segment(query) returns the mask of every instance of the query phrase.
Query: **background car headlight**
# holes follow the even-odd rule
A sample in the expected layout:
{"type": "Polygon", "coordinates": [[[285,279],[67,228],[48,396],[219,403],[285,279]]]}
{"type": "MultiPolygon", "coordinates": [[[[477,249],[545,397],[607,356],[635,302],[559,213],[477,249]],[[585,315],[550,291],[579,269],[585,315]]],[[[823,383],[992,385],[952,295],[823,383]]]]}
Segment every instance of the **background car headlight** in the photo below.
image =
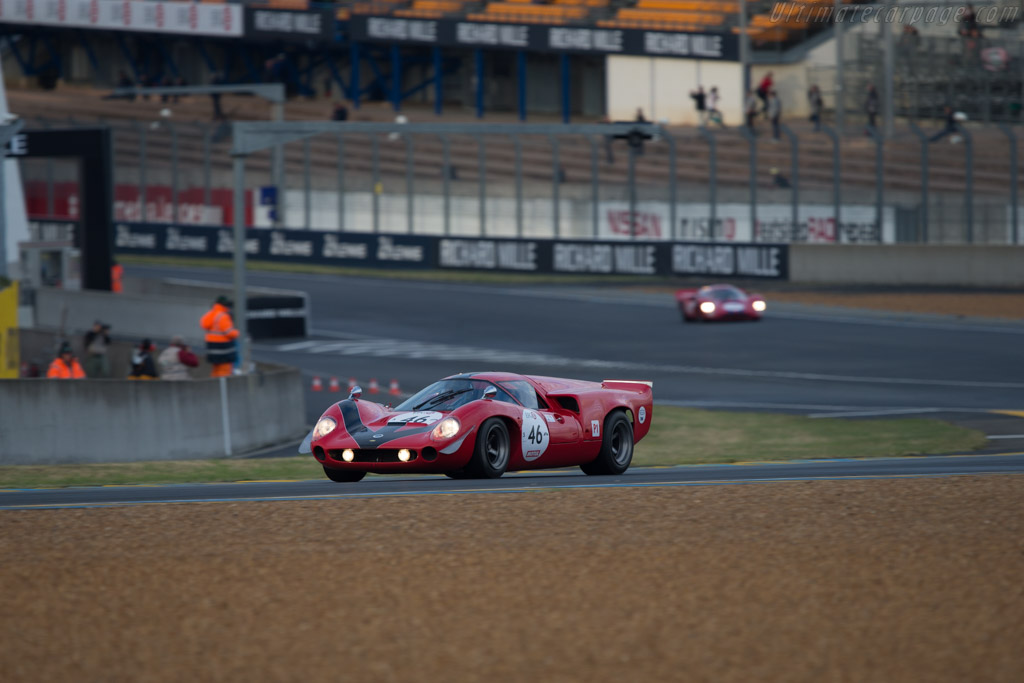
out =
{"type": "Polygon", "coordinates": [[[763,312],[766,308],[766,302],[758,300],[753,302],[752,305],[752,309],[758,312],[763,312]]]}
{"type": "Polygon", "coordinates": [[[457,435],[461,427],[459,420],[454,417],[448,417],[438,423],[431,433],[432,438],[437,439],[447,439],[457,435]]]}
{"type": "Polygon", "coordinates": [[[337,425],[336,421],[330,417],[322,417],[315,426],[314,431],[314,438],[322,438],[334,430],[337,425]]]}
{"type": "Polygon", "coordinates": [[[715,303],[707,301],[700,304],[700,309],[702,313],[709,314],[715,312],[715,303]]]}

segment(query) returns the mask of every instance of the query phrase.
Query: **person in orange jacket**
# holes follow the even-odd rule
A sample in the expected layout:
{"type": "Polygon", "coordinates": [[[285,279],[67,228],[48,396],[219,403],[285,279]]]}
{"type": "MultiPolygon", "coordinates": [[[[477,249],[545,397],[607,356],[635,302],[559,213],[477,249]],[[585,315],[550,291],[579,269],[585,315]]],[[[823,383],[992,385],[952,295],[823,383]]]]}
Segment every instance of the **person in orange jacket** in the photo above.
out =
{"type": "Polygon", "coordinates": [[[115,260],[113,259],[111,269],[111,291],[115,293],[121,293],[123,290],[123,267],[115,260]]]}
{"type": "Polygon", "coordinates": [[[237,358],[237,349],[235,340],[239,337],[239,331],[235,328],[231,315],[232,300],[224,296],[219,296],[210,310],[201,317],[200,324],[205,333],[207,353],[207,360],[212,364],[211,377],[228,376],[232,374],[234,364],[237,358]]]}
{"type": "Polygon", "coordinates": [[[61,346],[57,357],[51,363],[47,372],[47,378],[58,379],[84,379],[86,376],[82,367],[74,356],[71,346],[65,341],[61,346]]]}

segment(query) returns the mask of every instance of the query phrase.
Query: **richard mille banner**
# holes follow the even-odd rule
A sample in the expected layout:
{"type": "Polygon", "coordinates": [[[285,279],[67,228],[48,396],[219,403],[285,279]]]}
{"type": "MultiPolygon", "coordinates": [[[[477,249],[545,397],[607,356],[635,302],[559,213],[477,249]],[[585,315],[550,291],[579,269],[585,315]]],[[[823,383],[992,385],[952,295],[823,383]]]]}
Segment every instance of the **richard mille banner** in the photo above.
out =
{"type": "Polygon", "coordinates": [[[253,7],[245,7],[245,34],[248,39],[303,41],[311,40],[330,43],[334,37],[334,16],[332,11],[327,9],[288,10],[253,7]]]}
{"type": "MultiPolygon", "coordinates": [[[[256,260],[383,268],[446,269],[547,273],[668,276],[702,276],[775,279],[788,279],[788,245],[693,242],[660,242],[586,241],[550,239],[499,239],[398,234],[393,235],[293,230],[248,229],[245,247],[248,257],[256,260]]],[[[115,252],[122,253],[230,258],[234,248],[232,229],[194,226],[120,223],[115,225],[115,252]]]]}
{"type": "Polygon", "coordinates": [[[633,29],[555,26],[452,20],[419,19],[355,15],[351,18],[350,29],[353,40],[361,41],[434,45],[449,47],[477,47],[606,55],[612,54],[736,61],[738,57],[738,38],[730,33],[688,33],[633,29]]]}
{"type": "Polygon", "coordinates": [[[0,0],[0,24],[15,24],[90,29],[118,30],[138,32],[161,33],[223,37],[238,37],[242,35],[242,7],[235,4],[208,4],[154,0],[0,0]]]}

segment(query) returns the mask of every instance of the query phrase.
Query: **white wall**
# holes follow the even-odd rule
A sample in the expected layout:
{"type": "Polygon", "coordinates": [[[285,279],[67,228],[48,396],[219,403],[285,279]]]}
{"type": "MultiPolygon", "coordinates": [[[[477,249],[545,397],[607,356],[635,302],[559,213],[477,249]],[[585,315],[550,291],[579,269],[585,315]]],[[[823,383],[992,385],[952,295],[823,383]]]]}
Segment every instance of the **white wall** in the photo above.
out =
{"type": "Polygon", "coordinates": [[[697,124],[697,115],[689,93],[701,84],[708,92],[712,86],[717,86],[722,99],[719,106],[728,124],[742,123],[741,69],[738,63],[716,61],[626,56],[609,56],[606,60],[606,95],[608,116],[613,120],[632,120],[635,116],[637,108],[642,108],[646,117],[654,122],[666,121],[671,124],[697,124]]]}

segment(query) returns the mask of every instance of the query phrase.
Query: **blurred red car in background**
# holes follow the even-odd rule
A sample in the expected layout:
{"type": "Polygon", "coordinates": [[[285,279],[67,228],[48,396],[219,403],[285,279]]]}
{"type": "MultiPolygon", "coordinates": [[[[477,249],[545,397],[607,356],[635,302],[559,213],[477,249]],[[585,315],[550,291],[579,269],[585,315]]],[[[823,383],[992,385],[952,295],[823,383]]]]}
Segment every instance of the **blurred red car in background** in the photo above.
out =
{"type": "Polygon", "coordinates": [[[684,321],[759,320],[766,309],[766,303],[761,295],[747,292],[733,285],[723,284],[716,284],[694,289],[681,289],[676,292],[676,299],[684,321]]]}

